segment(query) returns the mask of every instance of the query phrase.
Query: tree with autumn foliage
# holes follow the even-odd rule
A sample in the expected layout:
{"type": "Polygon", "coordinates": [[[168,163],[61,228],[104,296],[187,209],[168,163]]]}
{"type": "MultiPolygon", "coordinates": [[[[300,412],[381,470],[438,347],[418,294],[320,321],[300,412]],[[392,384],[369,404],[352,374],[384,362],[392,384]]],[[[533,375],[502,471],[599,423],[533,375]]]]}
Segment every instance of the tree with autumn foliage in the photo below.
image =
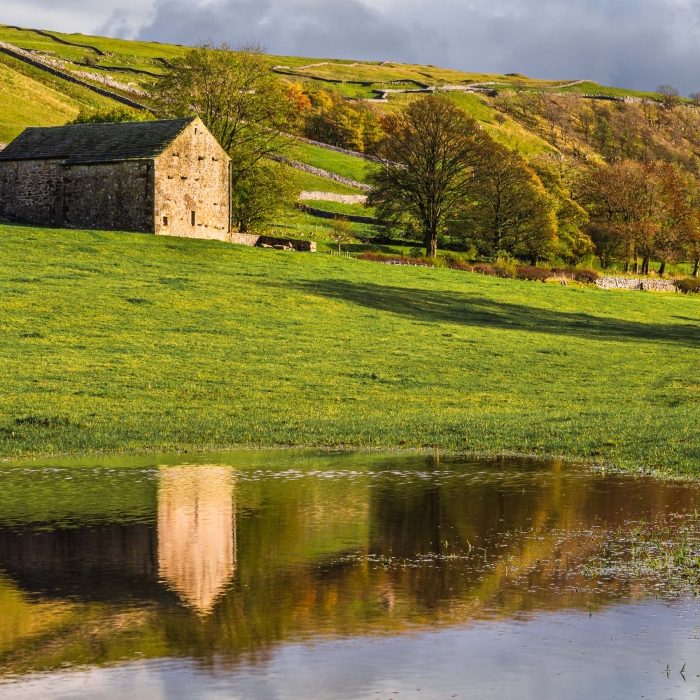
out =
{"type": "Polygon", "coordinates": [[[476,121],[447,98],[435,94],[411,103],[403,112],[388,114],[383,121],[385,133],[381,153],[387,160],[386,166],[375,170],[370,179],[373,189],[369,196],[369,205],[376,207],[377,217],[385,221],[413,224],[421,231],[427,257],[436,257],[438,237],[459,214],[463,207],[475,169],[483,154],[483,144],[489,138],[477,125],[476,121]]]}
{"type": "Polygon", "coordinates": [[[311,106],[305,112],[302,127],[303,135],[311,139],[335,146],[366,153],[376,153],[382,134],[380,119],[369,106],[361,102],[347,102],[338,92],[309,88],[304,93],[311,106]]]}
{"type": "Polygon", "coordinates": [[[633,260],[635,273],[649,274],[651,259],[657,259],[661,263],[659,273],[663,275],[668,263],[682,258],[684,251],[692,250],[697,232],[697,184],[693,177],[673,164],[651,161],[641,162],[628,160],[606,165],[599,164],[588,166],[580,183],[580,195],[597,229],[603,228],[619,238],[625,251],[626,264],[633,260]]]}
{"type": "Polygon", "coordinates": [[[529,257],[535,266],[539,260],[552,257],[557,251],[557,200],[549,194],[535,172],[518,153],[489,139],[482,139],[480,157],[466,191],[466,195],[458,217],[458,225],[463,231],[462,236],[474,244],[482,254],[493,257],[503,252],[520,257],[529,257]]]}

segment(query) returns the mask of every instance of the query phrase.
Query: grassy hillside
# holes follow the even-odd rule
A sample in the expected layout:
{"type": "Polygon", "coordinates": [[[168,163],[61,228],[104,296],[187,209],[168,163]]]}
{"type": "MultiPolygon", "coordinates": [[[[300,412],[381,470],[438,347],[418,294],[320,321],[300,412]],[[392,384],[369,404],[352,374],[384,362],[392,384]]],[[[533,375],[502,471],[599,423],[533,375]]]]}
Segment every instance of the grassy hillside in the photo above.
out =
{"type": "Polygon", "coordinates": [[[101,96],[83,87],[60,79],[6,55],[0,53],[0,142],[7,143],[29,126],[52,126],[61,125],[74,118],[83,107],[97,107],[115,104],[112,100],[101,96]]]}
{"type": "MultiPolygon", "coordinates": [[[[350,99],[372,100],[377,111],[400,109],[421,94],[391,94],[387,103],[377,102],[374,90],[391,89],[416,89],[422,86],[477,86],[490,92],[484,93],[447,92],[450,98],[482,123],[498,141],[527,155],[564,150],[595,151],[588,136],[565,134],[565,125],[559,124],[552,128],[551,113],[560,112],[572,115],[571,121],[577,121],[581,93],[647,99],[655,95],[599,85],[590,81],[574,83],[576,76],[554,81],[521,76],[472,73],[431,66],[279,56],[268,56],[269,65],[277,71],[281,79],[333,90],[350,99]],[[525,95],[547,95],[557,103],[544,110],[530,106],[523,115],[505,105],[498,95],[514,92],[525,95]]],[[[168,63],[184,53],[187,47],[148,42],[137,42],[78,34],[65,34],[51,31],[45,32],[0,25],[0,40],[60,63],[65,71],[73,72],[88,83],[103,86],[95,77],[105,77],[124,85],[125,89],[109,88],[133,98],[130,88],[148,91],[151,84],[165,70],[168,63]],[[97,63],[97,67],[85,65],[85,61],[97,63]]],[[[19,125],[43,125],[65,121],[76,108],[75,100],[85,102],[85,91],[64,81],[49,76],[51,88],[65,96],[62,107],[51,114],[52,121],[47,121],[45,100],[26,99],[19,122],[12,114],[16,100],[0,105],[0,124],[5,133],[15,135],[19,125]]],[[[0,53],[0,63],[17,71],[17,66],[0,53]]],[[[312,161],[326,156],[305,152],[312,161]]],[[[625,108],[636,113],[640,108],[628,104],[625,108]]],[[[147,96],[139,95],[138,100],[148,102],[147,96]]]]}
{"type": "Polygon", "coordinates": [[[305,144],[299,144],[291,154],[293,158],[306,164],[329,171],[358,182],[367,182],[368,176],[372,168],[376,166],[371,162],[361,158],[329,150],[322,147],[305,144]]]}
{"type": "Polygon", "coordinates": [[[4,383],[0,398],[0,455],[12,456],[104,450],[190,449],[246,443],[417,447],[563,454],[631,467],[641,465],[691,472],[697,469],[700,441],[696,428],[700,415],[700,302],[687,296],[614,292],[497,279],[446,269],[401,268],[319,254],[298,254],[239,247],[221,243],[130,234],[42,229],[0,225],[0,346],[4,383]]]}

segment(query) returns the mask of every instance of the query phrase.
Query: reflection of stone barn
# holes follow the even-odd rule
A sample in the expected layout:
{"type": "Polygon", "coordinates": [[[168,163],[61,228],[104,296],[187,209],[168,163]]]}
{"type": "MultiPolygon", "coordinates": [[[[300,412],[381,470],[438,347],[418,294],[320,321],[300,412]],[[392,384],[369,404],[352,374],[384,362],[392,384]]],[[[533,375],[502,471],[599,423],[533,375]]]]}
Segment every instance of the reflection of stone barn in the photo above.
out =
{"type": "Polygon", "coordinates": [[[90,124],[27,129],[0,152],[0,218],[58,227],[129,231],[213,239],[230,240],[230,159],[198,117],[184,119],[114,124],[90,124]]]}

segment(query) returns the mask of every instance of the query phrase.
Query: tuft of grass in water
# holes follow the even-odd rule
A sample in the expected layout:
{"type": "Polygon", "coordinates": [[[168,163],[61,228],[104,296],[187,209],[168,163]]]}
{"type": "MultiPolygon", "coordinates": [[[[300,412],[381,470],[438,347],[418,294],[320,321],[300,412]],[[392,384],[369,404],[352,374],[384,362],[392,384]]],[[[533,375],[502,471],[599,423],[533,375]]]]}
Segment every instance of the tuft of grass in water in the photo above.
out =
{"type": "Polygon", "coordinates": [[[632,469],[661,469],[676,474],[696,474],[700,448],[697,426],[700,415],[700,301],[688,296],[575,288],[490,277],[457,270],[391,266],[334,256],[254,249],[216,242],[120,233],[62,230],[0,225],[0,353],[3,381],[0,397],[0,455],[10,457],[103,451],[190,450],[246,444],[369,447],[560,455],[632,469]],[[30,415],[43,419],[37,422],[16,423],[30,415]]]}

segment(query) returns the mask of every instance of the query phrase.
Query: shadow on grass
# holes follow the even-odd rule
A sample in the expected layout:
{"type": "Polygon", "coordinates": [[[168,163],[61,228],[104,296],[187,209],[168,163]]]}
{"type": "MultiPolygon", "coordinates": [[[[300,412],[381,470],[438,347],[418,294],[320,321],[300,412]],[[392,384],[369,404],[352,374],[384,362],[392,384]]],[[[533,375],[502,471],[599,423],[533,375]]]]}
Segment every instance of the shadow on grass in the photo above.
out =
{"type": "Polygon", "coordinates": [[[450,323],[489,328],[534,332],[591,339],[622,341],[646,341],[671,343],[700,348],[700,324],[646,323],[606,318],[584,313],[576,313],[541,309],[519,304],[496,301],[466,294],[446,291],[438,292],[421,289],[387,286],[369,283],[355,283],[342,280],[327,279],[323,280],[308,280],[295,285],[307,292],[335,299],[341,299],[368,308],[399,314],[417,321],[450,323]]]}

